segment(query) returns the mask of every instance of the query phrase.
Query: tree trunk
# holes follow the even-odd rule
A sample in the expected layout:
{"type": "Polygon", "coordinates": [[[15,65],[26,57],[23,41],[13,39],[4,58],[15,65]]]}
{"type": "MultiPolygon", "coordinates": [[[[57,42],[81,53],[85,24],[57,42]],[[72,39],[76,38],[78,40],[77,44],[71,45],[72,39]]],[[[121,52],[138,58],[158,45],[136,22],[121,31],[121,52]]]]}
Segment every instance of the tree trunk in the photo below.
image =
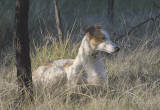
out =
{"type": "Polygon", "coordinates": [[[20,99],[24,100],[27,97],[25,97],[28,93],[31,97],[32,100],[32,92],[33,94],[32,85],[32,81],[31,64],[30,57],[29,52],[30,54],[29,46],[29,42],[28,25],[28,18],[29,4],[29,0],[16,0],[15,20],[14,22],[15,32],[14,41],[16,53],[16,60],[17,74],[17,78],[19,89],[20,95],[20,99]]]}
{"type": "Polygon", "coordinates": [[[113,10],[114,4],[114,0],[108,0],[108,18],[109,22],[113,23],[113,17],[114,15],[113,10]]]}
{"type": "Polygon", "coordinates": [[[59,40],[59,41],[62,45],[63,39],[64,41],[63,35],[61,22],[60,13],[58,6],[57,0],[54,0],[55,14],[56,22],[58,34],[59,40]]]}

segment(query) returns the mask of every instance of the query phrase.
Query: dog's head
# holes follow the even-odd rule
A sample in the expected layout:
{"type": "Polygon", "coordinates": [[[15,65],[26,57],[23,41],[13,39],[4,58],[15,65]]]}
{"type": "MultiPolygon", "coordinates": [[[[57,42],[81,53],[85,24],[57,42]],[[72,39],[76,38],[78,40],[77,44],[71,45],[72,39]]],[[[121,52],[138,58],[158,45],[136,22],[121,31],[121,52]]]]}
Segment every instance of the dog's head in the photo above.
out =
{"type": "Polygon", "coordinates": [[[86,31],[85,31],[89,39],[90,43],[90,45],[91,45],[93,49],[100,51],[105,51],[103,52],[111,53],[118,52],[120,49],[117,45],[110,40],[110,37],[108,33],[102,30],[103,29],[99,26],[89,26],[86,31]]]}

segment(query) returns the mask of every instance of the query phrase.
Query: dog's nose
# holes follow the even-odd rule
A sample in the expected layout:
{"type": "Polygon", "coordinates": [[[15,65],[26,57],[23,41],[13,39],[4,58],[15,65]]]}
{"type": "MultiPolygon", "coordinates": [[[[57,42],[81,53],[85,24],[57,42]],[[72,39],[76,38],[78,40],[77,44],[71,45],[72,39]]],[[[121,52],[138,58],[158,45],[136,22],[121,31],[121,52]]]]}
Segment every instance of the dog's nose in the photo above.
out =
{"type": "Polygon", "coordinates": [[[119,47],[115,47],[115,51],[117,52],[121,49],[119,47]]]}

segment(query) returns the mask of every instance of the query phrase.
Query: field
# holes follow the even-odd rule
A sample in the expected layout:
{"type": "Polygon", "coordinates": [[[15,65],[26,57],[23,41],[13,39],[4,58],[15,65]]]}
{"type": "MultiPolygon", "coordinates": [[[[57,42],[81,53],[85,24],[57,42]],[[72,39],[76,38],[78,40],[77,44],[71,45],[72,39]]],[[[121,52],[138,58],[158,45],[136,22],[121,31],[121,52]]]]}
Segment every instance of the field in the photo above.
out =
{"type": "MultiPolygon", "coordinates": [[[[1,0],[0,3],[0,74],[0,110],[15,110],[16,108],[19,110],[90,110],[160,110],[160,16],[154,23],[150,21],[137,28],[129,35],[125,36],[117,41],[116,44],[120,46],[121,49],[119,53],[109,54],[103,53],[103,59],[108,75],[109,83],[104,85],[98,85],[99,90],[91,91],[86,86],[83,92],[77,88],[85,85],[81,85],[67,89],[63,86],[55,85],[56,86],[49,85],[46,87],[39,86],[34,88],[34,98],[35,102],[33,103],[28,100],[18,105],[15,102],[18,96],[16,77],[15,57],[13,41],[14,24],[15,0],[1,0]]],[[[32,63],[32,71],[42,63],[51,60],[66,58],[74,58],[77,54],[81,39],[83,38],[85,28],[89,25],[100,25],[110,33],[113,42],[118,36],[116,35],[122,35],[127,32],[133,27],[151,17],[153,17],[160,13],[160,8],[158,8],[153,4],[152,0],[115,0],[114,19],[114,23],[112,24],[107,21],[107,4],[106,0],[61,0],[60,7],[63,26],[66,41],[62,45],[57,42],[57,34],[54,16],[54,11],[53,0],[30,0],[29,25],[31,59],[32,63]]],[[[160,0],[156,0],[157,5],[160,4],[160,0]]]]}

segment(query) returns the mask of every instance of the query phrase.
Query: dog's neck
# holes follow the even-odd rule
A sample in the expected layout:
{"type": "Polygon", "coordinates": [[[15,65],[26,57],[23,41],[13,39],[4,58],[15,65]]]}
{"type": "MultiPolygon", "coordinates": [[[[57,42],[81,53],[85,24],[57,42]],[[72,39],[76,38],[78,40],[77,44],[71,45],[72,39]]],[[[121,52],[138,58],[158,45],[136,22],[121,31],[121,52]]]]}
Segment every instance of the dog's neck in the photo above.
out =
{"type": "Polygon", "coordinates": [[[101,56],[101,52],[94,50],[93,47],[91,47],[89,39],[87,36],[87,34],[83,39],[79,49],[78,54],[75,59],[74,64],[75,65],[79,65],[88,63],[89,60],[93,60],[97,61],[100,60],[101,56]]]}
{"type": "Polygon", "coordinates": [[[94,72],[97,73],[102,73],[106,70],[104,70],[104,66],[101,58],[101,52],[99,51],[97,51],[94,49],[95,48],[91,46],[88,36],[86,35],[83,39],[80,47],[78,53],[77,57],[76,57],[74,62],[73,65],[78,67],[79,66],[85,67],[84,68],[85,70],[89,72],[91,69],[94,74],[94,72]]]}
{"type": "MultiPolygon", "coordinates": [[[[73,68],[74,67],[76,72],[69,75],[70,76],[74,76],[74,74],[78,74],[80,71],[81,68],[86,73],[88,78],[87,79],[88,83],[94,83],[98,82],[99,78],[97,78],[101,76],[105,73],[105,69],[101,58],[101,52],[95,50],[93,49],[95,48],[91,47],[90,42],[87,36],[87,34],[83,39],[80,47],[79,50],[77,57],[76,56],[75,60],[73,64],[73,68]]],[[[105,76],[102,78],[106,78],[105,76]]]]}

